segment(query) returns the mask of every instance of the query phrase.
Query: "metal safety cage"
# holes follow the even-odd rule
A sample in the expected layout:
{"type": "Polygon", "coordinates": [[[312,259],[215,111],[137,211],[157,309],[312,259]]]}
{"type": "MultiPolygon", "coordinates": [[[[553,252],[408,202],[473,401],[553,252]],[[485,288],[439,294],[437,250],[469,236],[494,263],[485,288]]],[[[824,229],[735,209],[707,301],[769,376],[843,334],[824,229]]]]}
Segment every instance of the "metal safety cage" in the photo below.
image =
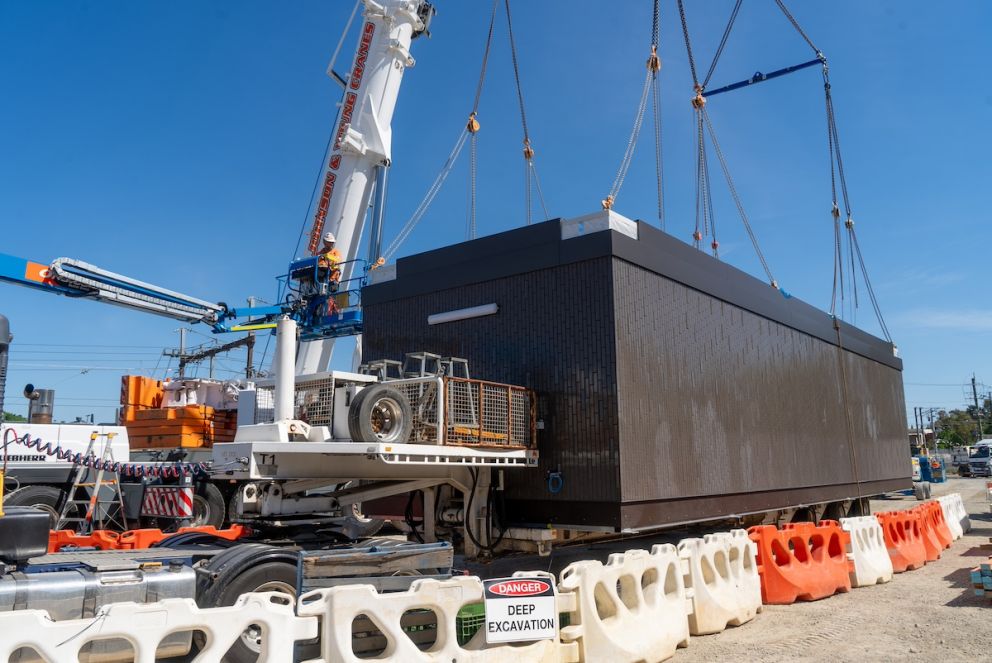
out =
{"type": "Polygon", "coordinates": [[[445,399],[444,381],[442,377],[430,376],[425,377],[409,378],[388,381],[388,385],[403,394],[410,405],[413,415],[413,428],[408,442],[415,443],[443,445],[444,441],[443,429],[438,426],[438,411],[444,411],[447,406],[445,399]]]}
{"type": "Polygon", "coordinates": [[[447,404],[443,444],[455,446],[489,447],[504,449],[530,449],[536,446],[536,399],[533,391],[522,387],[473,379],[446,377],[444,381],[445,397],[447,404]]]}
{"type": "MultiPolygon", "coordinates": [[[[304,421],[313,426],[332,426],[335,380],[331,373],[322,373],[310,378],[298,379],[295,385],[293,407],[294,418],[304,421]]],[[[258,384],[255,391],[255,413],[254,424],[273,423],[275,408],[275,387],[271,384],[258,384]]]]}

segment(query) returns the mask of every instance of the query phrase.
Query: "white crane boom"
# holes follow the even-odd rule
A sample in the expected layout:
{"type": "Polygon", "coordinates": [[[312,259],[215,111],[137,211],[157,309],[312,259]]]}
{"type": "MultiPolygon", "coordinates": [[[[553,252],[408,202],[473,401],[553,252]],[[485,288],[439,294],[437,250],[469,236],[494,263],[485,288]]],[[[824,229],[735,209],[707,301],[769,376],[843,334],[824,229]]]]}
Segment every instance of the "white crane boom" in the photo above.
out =
{"type": "MultiPolygon", "coordinates": [[[[311,256],[319,250],[322,235],[329,230],[336,235],[336,244],[346,262],[357,259],[377,167],[388,167],[391,160],[391,122],[404,71],[415,64],[409,50],[412,39],[426,30],[433,8],[424,0],[363,0],[365,9],[357,47],[349,75],[344,81],[344,93],[328,161],[325,165],[308,245],[311,256]]],[[[334,339],[301,342],[297,355],[296,374],[306,374],[327,370],[332,354],[334,339]]],[[[345,265],[342,281],[350,279],[354,262],[345,265]]]]}

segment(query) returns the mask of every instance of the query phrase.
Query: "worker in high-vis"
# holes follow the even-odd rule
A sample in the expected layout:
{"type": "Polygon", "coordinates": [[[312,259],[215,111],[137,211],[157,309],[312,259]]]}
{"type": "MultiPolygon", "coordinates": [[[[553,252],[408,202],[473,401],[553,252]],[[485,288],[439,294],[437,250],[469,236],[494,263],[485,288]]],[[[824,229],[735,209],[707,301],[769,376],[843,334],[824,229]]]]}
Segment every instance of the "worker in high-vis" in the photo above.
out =
{"type": "MultiPolygon", "coordinates": [[[[336,290],[341,278],[341,272],[340,265],[343,259],[339,251],[335,248],[336,238],[332,232],[326,232],[323,237],[323,245],[318,253],[318,268],[325,268],[330,270],[328,281],[332,291],[336,290]]],[[[325,273],[321,272],[319,277],[324,278],[325,273]]]]}

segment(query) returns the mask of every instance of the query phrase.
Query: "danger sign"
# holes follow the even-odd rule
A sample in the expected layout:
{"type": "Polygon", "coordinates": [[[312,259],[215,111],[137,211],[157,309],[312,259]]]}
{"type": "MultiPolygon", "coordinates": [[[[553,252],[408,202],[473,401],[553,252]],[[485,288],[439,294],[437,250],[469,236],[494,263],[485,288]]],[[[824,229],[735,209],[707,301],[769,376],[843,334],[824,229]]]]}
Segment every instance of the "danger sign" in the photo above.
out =
{"type": "Polygon", "coordinates": [[[486,642],[490,644],[552,639],[558,636],[558,615],[553,584],[540,577],[515,577],[489,580],[485,580],[485,619],[486,642]]]}

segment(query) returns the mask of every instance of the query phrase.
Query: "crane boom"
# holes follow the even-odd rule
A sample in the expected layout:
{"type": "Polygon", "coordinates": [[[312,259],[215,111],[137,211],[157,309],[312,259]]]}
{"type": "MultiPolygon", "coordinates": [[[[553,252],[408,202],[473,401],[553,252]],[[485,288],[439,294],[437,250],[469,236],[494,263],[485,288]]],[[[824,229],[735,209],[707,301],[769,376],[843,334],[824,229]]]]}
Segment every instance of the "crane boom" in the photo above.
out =
{"type": "MultiPolygon", "coordinates": [[[[404,71],[415,64],[409,49],[414,38],[426,32],[434,12],[433,6],[424,0],[364,0],[365,10],[350,73],[347,77],[329,157],[322,174],[322,183],[309,238],[308,249],[311,255],[318,251],[323,233],[329,229],[336,237],[336,243],[346,262],[356,260],[376,175],[376,168],[387,168],[391,161],[391,122],[404,71]]],[[[331,359],[334,338],[301,343],[297,357],[296,374],[308,374],[326,369],[331,359]]],[[[347,265],[341,277],[345,280],[351,279],[351,265],[347,265]]]]}

